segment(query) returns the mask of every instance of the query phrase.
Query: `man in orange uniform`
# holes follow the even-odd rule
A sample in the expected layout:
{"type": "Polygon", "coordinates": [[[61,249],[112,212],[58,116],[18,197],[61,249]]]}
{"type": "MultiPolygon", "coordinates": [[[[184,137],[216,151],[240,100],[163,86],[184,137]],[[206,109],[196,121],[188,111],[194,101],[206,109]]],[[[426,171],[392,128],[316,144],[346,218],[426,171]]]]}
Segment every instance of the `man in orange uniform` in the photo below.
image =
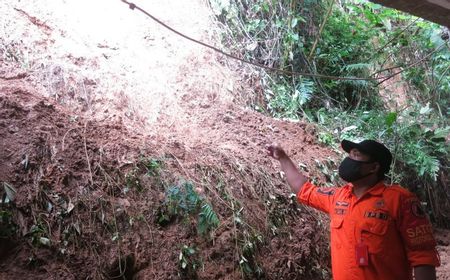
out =
{"type": "Polygon", "coordinates": [[[281,147],[275,144],[268,147],[269,155],[280,161],[282,169],[285,173],[288,183],[300,202],[330,214],[332,270],[334,280],[358,280],[362,279],[375,280],[436,280],[435,267],[439,265],[439,257],[435,248],[436,244],[432,232],[431,225],[425,214],[417,197],[407,190],[397,185],[385,185],[383,181],[385,174],[389,171],[392,158],[390,151],[382,144],[372,140],[367,140],[357,143],[344,140],[341,144],[343,149],[350,154],[343,161],[339,167],[339,176],[349,183],[340,188],[320,188],[308,182],[306,177],[298,171],[296,167],[281,147]]]}

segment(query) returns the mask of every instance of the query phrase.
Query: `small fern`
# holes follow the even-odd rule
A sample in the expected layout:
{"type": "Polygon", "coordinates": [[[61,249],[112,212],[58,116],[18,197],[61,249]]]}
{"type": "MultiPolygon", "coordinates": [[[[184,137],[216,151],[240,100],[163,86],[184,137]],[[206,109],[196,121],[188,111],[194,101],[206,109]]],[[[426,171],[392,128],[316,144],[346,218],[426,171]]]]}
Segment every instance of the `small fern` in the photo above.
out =
{"type": "Polygon", "coordinates": [[[217,215],[212,208],[211,204],[205,203],[204,203],[198,216],[198,222],[197,229],[199,234],[201,235],[205,235],[212,230],[218,227],[219,223],[219,220],[217,215]]]}
{"type": "Polygon", "coordinates": [[[373,64],[365,63],[357,63],[353,64],[349,64],[342,67],[342,70],[347,71],[360,71],[367,70],[373,67],[373,64]]]}
{"type": "Polygon", "coordinates": [[[193,184],[189,182],[186,182],[178,186],[170,187],[166,192],[166,197],[164,203],[160,208],[157,220],[158,224],[163,225],[167,224],[179,218],[188,218],[193,216],[197,216],[197,231],[200,235],[205,236],[219,225],[220,221],[217,215],[210,204],[201,196],[195,191],[193,184]]]}
{"type": "Polygon", "coordinates": [[[439,160],[432,156],[423,153],[419,156],[418,156],[416,162],[415,160],[415,165],[418,170],[419,175],[422,176],[427,175],[436,180],[437,174],[440,168],[440,165],[439,160]]]}

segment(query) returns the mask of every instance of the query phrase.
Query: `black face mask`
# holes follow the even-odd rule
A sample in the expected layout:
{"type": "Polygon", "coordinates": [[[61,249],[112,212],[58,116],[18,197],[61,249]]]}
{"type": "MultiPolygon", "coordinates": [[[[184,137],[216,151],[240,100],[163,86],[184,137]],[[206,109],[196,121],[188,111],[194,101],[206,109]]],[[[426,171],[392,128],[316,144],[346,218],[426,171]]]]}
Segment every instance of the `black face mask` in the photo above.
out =
{"type": "Polygon", "coordinates": [[[374,161],[359,161],[346,157],[342,162],[339,167],[339,176],[344,180],[348,182],[353,182],[368,176],[372,174],[372,173],[365,174],[361,174],[361,168],[363,164],[367,163],[371,163],[374,161]]]}

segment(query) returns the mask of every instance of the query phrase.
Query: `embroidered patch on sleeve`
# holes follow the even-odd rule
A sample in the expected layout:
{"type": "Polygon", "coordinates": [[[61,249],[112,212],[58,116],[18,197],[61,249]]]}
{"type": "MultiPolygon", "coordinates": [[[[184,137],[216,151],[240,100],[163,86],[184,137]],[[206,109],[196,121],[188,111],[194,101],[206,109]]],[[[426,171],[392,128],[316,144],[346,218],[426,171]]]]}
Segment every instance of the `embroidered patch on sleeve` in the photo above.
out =
{"type": "Polygon", "coordinates": [[[406,231],[408,239],[410,245],[415,246],[422,245],[426,245],[433,244],[430,246],[433,246],[435,241],[434,240],[432,233],[432,229],[431,225],[419,225],[417,226],[411,227],[406,229],[406,231]]]}
{"type": "Polygon", "coordinates": [[[414,197],[407,200],[403,203],[401,227],[400,226],[404,238],[408,247],[414,250],[423,249],[433,249],[436,245],[431,224],[427,218],[425,213],[420,202],[417,198],[414,197]]]}

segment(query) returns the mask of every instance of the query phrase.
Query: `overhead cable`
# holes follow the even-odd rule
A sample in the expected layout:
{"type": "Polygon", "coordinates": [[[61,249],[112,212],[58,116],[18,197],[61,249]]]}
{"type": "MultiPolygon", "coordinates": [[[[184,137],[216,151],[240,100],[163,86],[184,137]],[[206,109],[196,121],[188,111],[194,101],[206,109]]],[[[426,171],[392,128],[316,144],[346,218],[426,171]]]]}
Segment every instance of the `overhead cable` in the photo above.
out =
{"type": "MultiPolygon", "coordinates": [[[[244,59],[238,57],[231,54],[225,52],[218,48],[205,43],[188,36],[178,31],[166,24],[162,21],[156,17],[152,15],[145,10],[133,3],[129,2],[125,0],[121,0],[122,2],[128,4],[130,9],[134,10],[134,9],[138,10],[162,26],[174,33],[186,39],[210,49],[232,59],[237,60],[243,63],[248,64],[271,71],[280,73],[288,75],[312,77],[324,79],[339,80],[347,80],[352,81],[358,80],[373,81],[377,82],[377,86],[397,75],[401,73],[410,67],[415,66],[423,62],[433,54],[439,50],[444,44],[440,46],[430,53],[423,58],[409,65],[404,69],[390,75],[377,77],[368,78],[354,77],[345,77],[303,72],[291,71],[286,70],[272,67],[264,65],[244,59]]],[[[405,30],[410,27],[408,26],[405,30]]]]}
{"type": "Polygon", "coordinates": [[[268,70],[273,72],[277,72],[288,75],[302,76],[336,80],[363,80],[374,81],[379,80],[385,77],[366,78],[354,77],[343,77],[311,73],[292,71],[285,70],[264,65],[240,58],[233,55],[225,52],[215,47],[195,39],[184,34],[180,32],[169,26],[157,18],[135,4],[124,0],[120,0],[129,5],[129,8],[133,10],[135,9],[140,11],[153,20],[167,29],[180,36],[195,43],[199,44],[205,47],[213,50],[227,57],[237,60],[246,64],[250,64],[254,66],[268,70]]]}

